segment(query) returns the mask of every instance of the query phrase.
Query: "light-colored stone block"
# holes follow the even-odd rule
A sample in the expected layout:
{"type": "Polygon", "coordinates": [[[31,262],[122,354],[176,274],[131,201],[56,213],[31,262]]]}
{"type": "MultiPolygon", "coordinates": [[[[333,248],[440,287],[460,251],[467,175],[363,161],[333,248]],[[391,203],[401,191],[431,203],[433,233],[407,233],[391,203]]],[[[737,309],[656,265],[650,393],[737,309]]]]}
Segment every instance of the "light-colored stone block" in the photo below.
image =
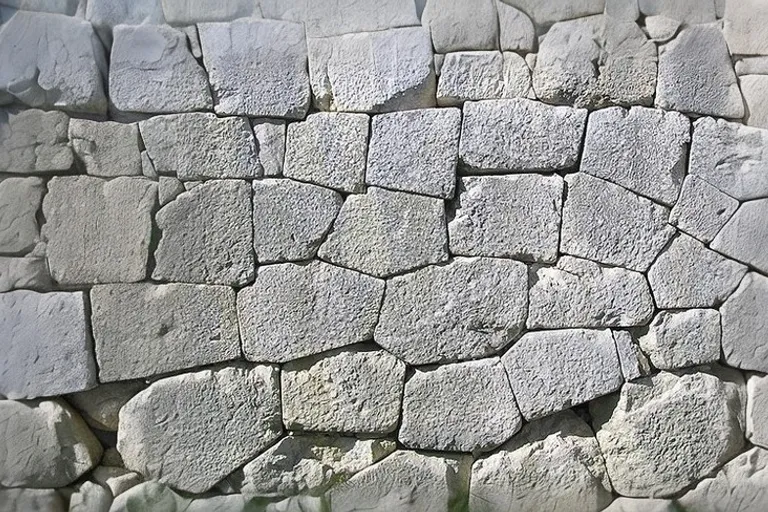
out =
{"type": "Polygon", "coordinates": [[[768,347],[765,342],[765,333],[768,328],[768,278],[757,273],[751,272],[744,277],[737,289],[721,306],[722,348],[725,363],[732,367],[763,372],[768,372],[768,347]]]}
{"type": "Polygon", "coordinates": [[[109,121],[100,122],[84,119],[72,119],[69,124],[69,139],[76,156],[83,166],[87,174],[97,176],[110,178],[120,176],[142,176],[139,130],[135,123],[125,124],[109,121]]]}
{"type": "Polygon", "coordinates": [[[713,309],[689,309],[680,311],[662,311],[658,313],[648,327],[646,333],[638,337],[639,345],[655,367],[664,371],[717,362],[720,358],[721,334],[719,312],[713,309]]]}
{"type": "Polygon", "coordinates": [[[671,210],[669,222],[682,231],[705,243],[710,243],[739,207],[739,202],[721,191],[696,175],[691,174],[686,177],[678,201],[671,210]]]}
{"type": "Polygon", "coordinates": [[[45,190],[45,184],[41,178],[33,177],[9,177],[0,179],[0,254],[13,255],[20,255],[28,253],[33,249],[40,239],[37,217],[45,190]]]}
{"type": "Polygon", "coordinates": [[[0,111],[0,172],[12,174],[47,174],[70,170],[74,160],[73,153],[68,143],[68,128],[70,120],[68,115],[62,112],[45,112],[41,110],[29,109],[17,111],[0,111]]]}

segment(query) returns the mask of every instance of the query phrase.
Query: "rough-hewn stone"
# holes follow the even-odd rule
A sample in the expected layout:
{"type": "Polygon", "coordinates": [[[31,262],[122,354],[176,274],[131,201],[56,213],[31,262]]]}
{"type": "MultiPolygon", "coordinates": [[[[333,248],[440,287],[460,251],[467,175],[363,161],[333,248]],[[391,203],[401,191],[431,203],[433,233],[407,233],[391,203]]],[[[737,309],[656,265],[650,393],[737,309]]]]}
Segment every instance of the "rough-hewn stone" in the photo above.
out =
{"type": "Polygon", "coordinates": [[[68,144],[68,128],[70,120],[68,115],[62,112],[46,111],[30,109],[18,111],[0,111],[0,172],[15,174],[48,174],[59,171],[67,171],[72,166],[74,159],[72,151],[68,144]]]}
{"type": "Polygon", "coordinates": [[[84,119],[72,119],[69,124],[69,140],[78,159],[82,164],[87,174],[101,177],[142,176],[141,157],[139,146],[139,131],[136,124],[124,124],[108,121],[100,122],[84,119]]]}
{"type": "Polygon", "coordinates": [[[716,22],[716,8],[714,0],[639,0],[638,3],[640,11],[644,16],[661,16],[678,21],[682,24],[691,25],[716,22]]]}
{"type": "Polygon", "coordinates": [[[711,243],[711,248],[729,257],[749,265],[764,273],[768,274],[768,221],[768,199],[760,199],[743,203],[728,221],[711,243]]]}
{"type": "Polygon", "coordinates": [[[744,277],[737,289],[721,306],[722,346],[725,363],[733,367],[749,370],[768,372],[768,347],[765,342],[765,334],[768,327],[768,278],[757,273],[751,272],[744,277]]]}
{"type": "Polygon", "coordinates": [[[0,292],[5,292],[17,289],[31,289],[39,291],[45,291],[52,288],[52,283],[46,260],[40,257],[0,257],[0,292]]]}
{"type": "MultiPolygon", "coordinates": [[[[112,502],[112,495],[109,489],[91,481],[86,481],[74,488],[75,492],[69,497],[69,505],[68,512],[109,512],[112,502]]],[[[49,512],[47,509],[43,509],[49,512]]]]}
{"type": "Polygon", "coordinates": [[[566,2],[559,0],[501,0],[505,3],[516,7],[530,16],[534,23],[540,30],[544,30],[556,22],[581,17],[598,14],[603,11],[605,0],[573,0],[566,2]]]}
{"type": "Polygon", "coordinates": [[[725,2],[724,21],[724,35],[731,53],[751,55],[756,54],[768,55],[768,30],[764,22],[768,13],[768,6],[760,0],[745,0],[738,2],[731,0],[725,2]]]}
{"type": "Polygon", "coordinates": [[[39,228],[36,216],[40,207],[45,189],[44,181],[40,178],[34,177],[12,177],[4,178],[0,177],[0,254],[19,255],[28,253],[39,241],[39,228]]]}
{"type": "Polygon", "coordinates": [[[286,122],[281,120],[271,119],[255,119],[251,121],[258,150],[258,160],[263,170],[264,177],[277,177],[282,175],[285,151],[286,135],[286,122]]]}
{"type": "Polygon", "coordinates": [[[163,11],[166,20],[169,24],[180,25],[187,25],[202,22],[227,21],[244,17],[259,17],[259,3],[252,0],[243,0],[193,1],[161,0],[163,11]]]}
{"type": "Polygon", "coordinates": [[[652,370],[651,366],[646,356],[642,351],[629,332],[625,331],[613,331],[613,335],[619,359],[622,374],[625,381],[632,381],[651,374],[652,370]]]}
{"type": "Polygon", "coordinates": [[[680,27],[680,21],[662,16],[649,16],[645,18],[645,31],[651,40],[657,43],[665,43],[672,39],[677,34],[680,27]]]}
{"type": "Polygon", "coordinates": [[[671,210],[669,222],[682,231],[705,243],[711,242],[737,209],[740,205],[737,200],[727,195],[698,176],[691,174],[686,177],[678,201],[671,210]]]}
{"type": "Polygon", "coordinates": [[[499,37],[500,49],[503,51],[510,51],[529,52],[533,51],[536,45],[536,34],[534,25],[530,18],[523,12],[502,0],[496,0],[495,2],[499,23],[499,37]]]}
{"type": "Polygon", "coordinates": [[[185,191],[184,182],[174,177],[162,176],[158,178],[158,200],[160,207],[163,207],[178,197],[178,195],[185,191]]]}
{"type": "Polygon", "coordinates": [[[619,497],[610,504],[603,512],[678,512],[678,508],[672,500],[652,498],[635,498],[619,497]]]}
{"type": "Polygon", "coordinates": [[[81,413],[84,420],[93,428],[106,431],[114,432],[118,431],[119,417],[119,411],[131,398],[147,386],[141,381],[126,381],[120,382],[101,384],[92,389],[67,395],[66,400],[81,413]]]}
{"type": "Polygon", "coordinates": [[[646,333],[638,337],[639,345],[656,368],[666,370],[682,368],[719,361],[720,355],[720,347],[721,333],[719,312],[713,309],[691,309],[680,311],[660,311],[648,327],[646,333]]]}
{"type": "Polygon", "coordinates": [[[437,90],[437,103],[442,106],[460,106],[464,101],[523,97],[527,97],[530,90],[530,70],[524,59],[517,53],[492,51],[464,51],[447,54],[441,67],[437,90]]]}
{"type": "Polygon", "coordinates": [[[744,121],[746,125],[766,129],[768,129],[768,92],[768,76],[762,75],[750,75],[746,76],[742,76],[739,81],[740,89],[742,93],[746,110],[746,115],[744,121]]]}
{"type": "Polygon", "coordinates": [[[764,374],[753,374],[748,376],[747,381],[746,429],[746,436],[749,442],[755,445],[765,448],[768,444],[768,377],[764,374]]]}
{"type": "MultiPolygon", "coordinates": [[[[41,489],[17,488],[15,489],[0,489],[0,510],[3,512],[34,511],[57,512],[67,512],[68,508],[62,495],[53,489],[41,489]]],[[[76,509],[71,512],[81,512],[76,509]]]]}
{"type": "Polygon", "coordinates": [[[422,23],[430,32],[433,47],[437,53],[445,53],[466,50],[497,50],[499,37],[499,25],[494,0],[473,0],[462,2],[455,2],[451,0],[427,0],[421,18],[422,23]]]}
{"type": "Polygon", "coordinates": [[[81,0],[74,0],[85,8],[85,19],[92,24],[96,32],[106,48],[111,48],[113,41],[113,31],[117,25],[137,25],[150,24],[154,25],[161,24],[165,21],[161,4],[161,0],[91,0],[86,2],[81,0]]]}

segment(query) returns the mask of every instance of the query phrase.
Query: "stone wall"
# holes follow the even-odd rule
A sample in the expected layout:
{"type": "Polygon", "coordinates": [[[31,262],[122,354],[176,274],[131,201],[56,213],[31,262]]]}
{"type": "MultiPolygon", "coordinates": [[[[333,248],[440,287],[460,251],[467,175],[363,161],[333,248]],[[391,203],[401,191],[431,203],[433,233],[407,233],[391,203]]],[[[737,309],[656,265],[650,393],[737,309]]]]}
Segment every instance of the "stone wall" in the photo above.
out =
{"type": "Polygon", "coordinates": [[[768,3],[764,0],[108,0],[0,0],[0,399],[0,511],[461,511],[768,511],[768,80],[768,3]]]}

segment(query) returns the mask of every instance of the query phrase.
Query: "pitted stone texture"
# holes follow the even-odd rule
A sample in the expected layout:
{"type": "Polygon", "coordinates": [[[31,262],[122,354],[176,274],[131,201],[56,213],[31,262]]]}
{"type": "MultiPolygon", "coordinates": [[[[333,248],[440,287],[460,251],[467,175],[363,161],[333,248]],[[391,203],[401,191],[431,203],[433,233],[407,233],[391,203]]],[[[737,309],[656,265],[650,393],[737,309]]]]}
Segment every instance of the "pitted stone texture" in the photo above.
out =
{"type": "Polygon", "coordinates": [[[669,370],[716,362],[720,359],[721,333],[719,311],[712,309],[691,309],[680,311],[660,311],[648,326],[648,332],[637,338],[641,348],[649,357],[652,364],[658,369],[669,370]]]}
{"type": "Polygon", "coordinates": [[[284,173],[286,177],[309,182],[351,193],[364,192],[366,157],[369,129],[369,119],[365,114],[333,113],[320,112],[309,116],[305,121],[289,124],[287,132],[284,173]]]}
{"type": "Polygon", "coordinates": [[[462,2],[455,2],[451,0],[427,0],[421,17],[422,24],[430,31],[433,46],[436,52],[441,54],[464,50],[497,50],[499,38],[499,25],[494,0],[473,0],[462,2]]]}
{"type": "Polygon", "coordinates": [[[216,113],[220,115],[245,115],[253,117],[277,117],[300,119],[305,116],[309,107],[310,93],[309,76],[307,70],[307,46],[303,26],[297,23],[272,20],[245,19],[226,23],[202,23],[198,25],[204,61],[211,85],[216,113]]]}
{"type": "Polygon", "coordinates": [[[196,493],[205,492],[227,475],[265,449],[281,436],[278,368],[270,366],[234,365],[230,367],[180,375],[159,380],[134,397],[121,409],[117,445],[127,468],[180,490],[196,493]]]}
{"type": "Polygon", "coordinates": [[[455,190],[458,148],[462,114],[459,109],[447,108],[443,109],[422,109],[378,115],[373,117],[365,178],[367,184],[371,185],[443,198],[452,198],[455,190]]]}
{"type": "Polygon", "coordinates": [[[435,103],[435,77],[432,47],[428,31],[419,27],[411,27],[372,32],[367,32],[324,38],[312,38],[308,39],[309,57],[309,71],[314,103],[319,110],[363,112],[387,112],[432,107],[435,103]]]}
{"type": "Polygon", "coordinates": [[[39,228],[36,216],[40,208],[45,187],[43,179],[35,177],[9,177],[0,179],[0,254],[19,255],[30,252],[40,239],[39,228]]]}
{"type": "Polygon", "coordinates": [[[151,216],[157,205],[157,184],[147,179],[135,177],[119,177],[109,181],[91,176],[55,177],[48,182],[48,191],[43,202],[43,211],[46,222],[42,228],[42,237],[47,243],[47,255],[52,277],[60,284],[80,284],[141,281],[146,277],[148,256],[152,227],[151,216]]]}
{"type": "Polygon", "coordinates": [[[501,358],[507,372],[519,407],[526,420],[533,420],[563,410],[617,390],[623,381],[614,339],[610,330],[563,329],[554,331],[528,332],[501,358]]]}
{"type": "Polygon", "coordinates": [[[403,400],[403,417],[398,436],[400,443],[409,448],[443,451],[480,452],[492,450],[513,436],[523,425],[505,369],[498,358],[439,366],[435,370],[418,371],[406,382],[403,400]]]}
{"type": "Polygon", "coordinates": [[[526,13],[540,30],[548,28],[555,22],[599,14],[603,12],[605,0],[577,0],[566,2],[559,0],[501,0],[505,3],[513,6],[526,13]]]}
{"type": "Polygon", "coordinates": [[[465,103],[459,156],[465,167],[475,172],[546,172],[568,169],[575,165],[579,157],[582,136],[587,119],[587,110],[568,107],[555,107],[521,98],[465,103]]]}
{"type": "Polygon", "coordinates": [[[477,100],[528,97],[531,85],[530,70],[523,57],[515,53],[509,52],[502,53],[497,51],[465,51],[446,54],[441,68],[437,91],[437,101],[440,106],[459,106],[467,100],[477,100]]]}
{"type": "Polygon", "coordinates": [[[768,274],[768,199],[761,199],[743,203],[720,231],[711,243],[711,248],[729,257],[749,265],[764,273],[768,274]]]}
{"type": "Polygon", "coordinates": [[[746,0],[739,2],[730,0],[726,2],[724,17],[724,34],[730,50],[732,54],[757,54],[768,55],[768,30],[765,24],[765,20],[768,15],[768,6],[760,0],[746,0]]]}
{"type": "Polygon", "coordinates": [[[262,266],[253,285],[242,289],[238,294],[238,314],[245,358],[254,361],[284,362],[371,339],[378,317],[379,308],[384,290],[384,282],[366,275],[317,261],[306,264],[291,263],[262,266]]]}
{"type": "Polygon", "coordinates": [[[308,260],[313,258],[333,223],[343,203],[343,198],[339,193],[319,186],[282,179],[268,179],[253,182],[253,207],[254,247],[259,264],[276,262],[308,260]]]}
{"type": "Polygon", "coordinates": [[[258,151],[258,159],[263,171],[264,176],[269,177],[276,177],[282,175],[286,140],[286,122],[281,120],[271,119],[253,119],[251,122],[258,151]]]}
{"type": "Polygon", "coordinates": [[[109,71],[109,96],[112,106],[120,111],[156,114],[209,110],[214,106],[206,73],[188,49],[186,35],[180,31],[165,25],[119,25],[113,30],[114,42],[112,47],[109,71]]]}
{"type": "Polygon", "coordinates": [[[744,380],[736,370],[714,367],[707,374],[703,371],[676,374],[665,372],[623,386],[619,395],[604,398],[590,404],[596,435],[607,466],[609,476],[616,492],[629,497],[669,496],[694,483],[739,453],[743,445],[744,401],[744,380]]]}
{"type": "Polygon", "coordinates": [[[386,434],[395,430],[398,423],[406,368],[404,363],[385,351],[356,350],[338,351],[287,363],[281,374],[282,412],[284,425],[291,431],[301,430],[364,434],[386,434]]]}
{"type": "Polygon", "coordinates": [[[746,431],[747,440],[753,444],[765,448],[768,444],[768,376],[761,374],[753,374],[748,376],[747,381],[746,431]]]}
{"type": "MultiPolygon", "coordinates": [[[[118,431],[119,417],[119,410],[134,396],[148,386],[141,381],[126,381],[113,383],[101,384],[94,388],[89,390],[67,395],[66,400],[81,413],[84,420],[93,428],[106,431],[114,432],[118,431]]],[[[100,464],[106,464],[103,460],[100,464]]]]}
{"type": "Polygon", "coordinates": [[[70,120],[68,115],[62,112],[46,112],[39,110],[30,109],[18,111],[0,111],[0,172],[14,174],[46,174],[69,170],[74,160],[72,151],[68,144],[68,128],[70,120]]]}
{"type": "Polygon", "coordinates": [[[682,231],[705,243],[712,241],[721,229],[736,211],[739,206],[739,202],[695,175],[688,175],[685,179],[678,201],[671,211],[669,222],[682,231]]]}
{"type": "Polygon", "coordinates": [[[744,116],[743,102],[726,43],[721,31],[717,24],[689,26],[683,29],[675,39],[660,48],[658,76],[655,105],[660,108],[697,114],[731,118],[740,118],[744,116]]]}
{"type": "Polygon", "coordinates": [[[461,178],[459,193],[456,200],[454,218],[448,223],[449,243],[451,252],[458,255],[507,257],[536,262],[553,262],[557,259],[564,180],[557,175],[520,174],[511,176],[489,176],[461,178]]]}
{"type": "Polygon", "coordinates": [[[632,21],[619,20],[603,15],[556,23],[550,29],[540,46],[532,78],[533,87],[538,98],[549,103],[574,105],[578,107],[599,108],[611,105],[650,105],[653,99],[657,68],[657,54],[655,45],[649,41],[638,25],[632,21]]]}
{"type": "Polygon", "coordinates": [[[374,338],[378,344],[410,364],[417,365],[478,358],[494,354],[514,341],[524,327],[527,309],[527,270],[525,265],[519,262],[500,259],[478,258],[458,258],[445,265],[431,266],[389,280],[374,338]]]}
{"type": "Polygon", "coordinates": [[[45,291],[52,288],[51,278],[45,258],[39,257],[0,257],[0,292],[5,292],[17,289],[29,289],[41,291],[45,291]]]}
{"type": "Polygon", "coordinates": [[[690,308],[706,308],[718,306],[735,290],[747,270],[745,266],[726,258],[707,248],[700,242],[687,235],[680,233],[659,256],[648,272],[648,277],[657,307],[661,309],[690,308]]]}
{"type": "Polygon", "coordinates": [[[91,0],[86,2],[78,1],[85,10],[85,19],[91,23],[106,48],[111,48],[113,41],[113,29],[119,25],[142,25],[146,24],[157,25],[165,22],[162,8],[161,0],[91,0]]]}
{"type": "Polygon", "coordinates": [[[157,213],[156,222],[161,232],[159,243],[154,255],[156,263],[152,276],[154,280],[212,284],[242,285],[252,281],[255,271],[251,199],[251,188],[249,183],[241,180],[212,180],[203,183],[189,191],[181,194],[157,213]]]}
{"type": "Polygon", "coordinates": [[[646,271],[676,230],[667,224],[669,213],[668,209],[619,186],[583,173],[566,176],[567,197],[563,209],[560,251],[567,254],[592,260],[604,264],[624,267],[628,269],[642,272],[646,271]]]}
{"type": "Polygon", "coordinates": [[[747,125],[761,128],[768,129],[768,92],[768,76],[760,75],[751,75],[747,76],[742,76],[739,81],[740,88],[742,93],[746,109],[746,115],[744,121],[747,125]]]}
{"type": "Polygon", "coordinates": [[[403,510],[425,512],[439,512],[447,510],[463,510],[466,506],[472,458],[466,455],[452,456],[444,456],[404,450],[398,450],[386,459],[359,473],[346,482],[332,488],[328,494],[331,509],[335,512],[353,512],[361,510],[372,512],[390,512],[394,510],[403,510]]]}
{"type": "Polygon", "coordinates": [[[101,177],[142,176],[141,155],[139,148],[139,132],[137,124],[125,124],[109,121],[100,122],[84,119],[71,119],[69,126],[69,139],[77,157],[84,167],[87,174],[101,177]]]}
{"type": "Polygon", "coordinates": [[[17,11],[0,29],[0,96],[5,96],[34,108],[50,109],[56,108],[72,112],[104,115],[108,106],[101,78],[106,75],[107,66],[103,48],[90,23],[78,18],[56,14],[17,11]]]}
{"type": "Polygon", "coordinates": [[[565,411],[525,425],[520,433],[503,445],[499,451],[479,459],[473,464],[471,476],[469,510],[482,512],[525,511],[543,510],[552,511],[591,512],[602,509],[612,500],[611,487],[597,442],[590,427],[572,411],[565,411]]]}
{"type": "Polygon", "coordinates": [[[162,4],[164,15],[167,22],[174,25],[188,25],[200,22],[227,21],[243,17],[260,18],[259,2],[252,0],[220,0],[216,1],[202,0],[194,1],[160,0],[162,4]]]}
{"type": "Polygon", "coordinates": [[[634,106],[630,110],[614,107],[593,112],[589,118],[580,170],[586,173],[622,186],[636,193],[668,206],[673,206],[677,200],[686,170],[687,146],[690,141],[690,121],[680,113],[634,106]]]}
{"type": "Polygon", "coordinates": [[[83,292],[56,292],[44,294],[25,290],[19,290],[0,294],[0,330],[2,334],[4,355],[0,360],[0,394],[10,399],[18,399],[57,395],[89,389],[96,384],[96,370],[92,352],[92,345],[88,331],[83,292]]]}
{"type": "Polygon", "coordinates": [[[43,401],[21,402],[10,400],[0,400],[0,437],[3,441],[3,449],[0,455],[0,485],[7,487],[55,488],[68,485],[96,466],[102,454],[102,448],[85,423],[69,406],[59,401],[43,401]]]}
{"type": "Polygon", "coordinates": [[[744,278],[738,288],[723,304],[720,309],[722,330],[722,348],[726,364],[733,367],[764,372],[768,372],[768,345],[766,345],[765,334],[768,330],[768,278],[754,272],[750,272],[744,278]]]}
{"type": "Polygon", "coordinates": [[[499,35],[500,49],[503,51],[509,51],[530,52],[535,49],[537,40],[534,24],[531,20],[525,13],[502,0],[496,0],[495,3],[499,21],[499,35]]]}
{"type": "Polygon", "coordinates": [[[573,327],[626,327],[645,324],[650,318],[655,308],[647,280],[642,274],[619,268],[605,267],[587,260],[562,256],[554,267],[537,266],[533,268],[535,275],[530,290],[530,300],[527,324],[529,329],[553,329],[573,327]]]}
{"type": "Polygon", "coordinates": [[[629,332],[625,331],[613,331],[613,335],[619,359],[622,374],[625,381],[632,381],[651,374],[652,370],[651,366],[647,358],[629,332]]]}
{"type": "Polygon", "coordinates": [[[690,25],[714,22],[716,21],[716,6],[714,0],[639,0],[638,4],[641,13],[646,16],[661,16],[678,21],[682,24],[690,25]]]}
{"type": "Polygon", "coordinates": [[[198,113],[188,113],[154,117],[139,123],[140,131],[150,157],[158,173],[163,174],[175,174],[182,180],[198,180],[212,178],[255,178],[261,176],[262,172],[252,131],[247,119],[238,117],[217,118],[214,114],[198,113]]]}
{"type": "MultiPolygon", "coordinates": [[[[17,488],[15,489],[0,489],[0,505],[2,512],[36,511],[53,512],[67,512],[68,508],[62,495],[54,489],[41,489],[17,488]]],[[[76,508],[71,512],[80,512],[76,508]]]]}
{"type": "Polygon", "coordinates": [[[107,382],[145,377],[235,359],[240,356],[240,349],[234,291],[230,287],[183,284],[158,285],[147,283],[132,284],[98,285],[91,289],[91,318],[100,382],[107,382]]]}
{"type": "Polygon", "coordinates": [[[343,205],[332,230],[319,250],[319,257],[331,263],[363,272],[378,277],[385,277],[448,260],[444,205],[439,199],[371,187],[366,194],[349,196],[343,205]]]}

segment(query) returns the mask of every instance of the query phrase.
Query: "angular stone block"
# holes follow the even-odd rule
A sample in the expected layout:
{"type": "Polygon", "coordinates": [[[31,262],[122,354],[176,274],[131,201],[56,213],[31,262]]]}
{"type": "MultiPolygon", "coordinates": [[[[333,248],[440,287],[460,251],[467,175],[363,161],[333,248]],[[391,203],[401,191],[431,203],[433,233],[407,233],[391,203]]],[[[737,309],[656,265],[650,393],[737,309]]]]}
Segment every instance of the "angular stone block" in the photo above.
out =
{"type": "Polygon", "coordinates": [[[142,176],[139,130],[136,124],[125,124],[109,121],[100,122],[84,119],[72,119],[69,124],[69,139],[76,156],[83,166],[87,174],[101,177],[142,176]]]}
{"type": "Polygon", "coordinates": [[[504,51],[529,53],[533,51],[536,47],[536,34],[534,25],[530,18],[523,12],[519,9],[514,7],[503,0],[496,0],[495,2],[499,23],[499,37],[500,49],[504,51]]]}
{"type": "Polygon", "coordinates": [[[441,67],[437,90],[437,101],[439,106],[460,106],[464,101],[524,97],[529,95],[531,84],[531,71],[523,58],[517,53],[492,51],[465,51],[446,54],[441,67]]]}
{"type": "Polygon", "coordinates": [[[760,199],[743,203],[720,231],[711,243],[711,248],[731,258],[747,264],[764,273],[768,273],[768,199],[760,199]]]}
{"type": "Polygon", "coordinates": [[[40,291],[45,291],[52,288],[51,278],[45,258],[39,257],[0,257],[0,292],[5,292],[17,289],[30,289],[40,291]]]}
{"type": "Polygon", "coordinates": [[[746,114],[744,121],[746,125],[765,129],[768,129],[768,92],[768,76],[760,75],[749,75],[740,77],[739,83],[746,109],[746,114]]]}
{"type": "Polygon", "coordinates": [[[697,176],[692,174],[685,178],[679,199],[671,211],[669,222],[682,231],[705,243],[710,243],[739,207],[739,202],[697,176]]]}
{"type": "Polygon", "coordinates": [[[723,304],[720,309],[722,330],[722,347],[725,363],[732,367],[763,372],[768,372],[768,347],[765,342],[765,334],[768,327],[768,278],[757,273],[751,271],[744,278],[738,288],[723,304]]]}
{"type": "Polygon", "coordinates": [[[638,337],[639,345],[656,368],[664,370],[678,369],[703,364],[716,362],[720,359],[721,332],[719,311],[712,309],[691,309],[680,311],[662,311],[658,313],[648,327],[646,333],[638,337]]]}
{"type": "Polygon", "coordinates": [[[498,48],[499,32],[499,25],[494,0],[470,0],[463,2],[455,2],[451,0],[427,0],[421,16],[421,23],[429,30],[435,51],[441,54],[464,50],[494,50],[498,48]]]}
{"type": "Polygon", "coordinates": [[[35,174],[50,173],[69,170],[74,160],[72,150],[68,144],[68,128],[70,120],[68,115],[62,112],[46,111],[30,109],[17,111],[0,111],[0,172],[14,174],[35,174]]]}
{"type": "Polygon", "coordinates": [[[263,171],[264,176],[269,177],[277,177],[282,175],[285,151],[286,137],[286,125],[285,121],[273,119],[253,119],[251,122],[258,151],[258,159],[263,171]]]}
{"type": "MultiPolygon", "coordinates": [[[[80,412],[84,420],[93,428],[110,432],[117,432],[119,423],[119,410],[135,395],[147,387],[144,381],[136,380],[101,384],[89,390],[66,395],[66,400],[76,409],[80,412]]],[[[102,459],[101,466],[110,466],[106,461],[102,459]]]]}
{"type": "Polygon", "coordinates": [[[625,331],[613,331],[613,335],[619,358],[622,374],[625,381],[632,381],[651,374],[652,370],[651,366],[647,358],[629,332],[625,331]]]}
{"type": "Polygon", "coordinates": [[[40,178],[32,177],[22,178],[12,177],[0,178],[0,254],[21,255],[30,252],[35,246],[40,238],[37,216],[45,190],[44,181],[40,178]]]}
{"type": "Polygon", "coordinates": [[[160,207],[163,207],[178,197],[178,195],[185,191],[184,183],[174,177],[162,176],[158,178],[158,199],[160,207]]]}
{"type": "Polygon", "coordinates": [[[768,376],[761,374],[751,374],[747,378],[746,432],[746,436],[749,442],[755,445],[765,448],[768,443],[768,376]]]}

